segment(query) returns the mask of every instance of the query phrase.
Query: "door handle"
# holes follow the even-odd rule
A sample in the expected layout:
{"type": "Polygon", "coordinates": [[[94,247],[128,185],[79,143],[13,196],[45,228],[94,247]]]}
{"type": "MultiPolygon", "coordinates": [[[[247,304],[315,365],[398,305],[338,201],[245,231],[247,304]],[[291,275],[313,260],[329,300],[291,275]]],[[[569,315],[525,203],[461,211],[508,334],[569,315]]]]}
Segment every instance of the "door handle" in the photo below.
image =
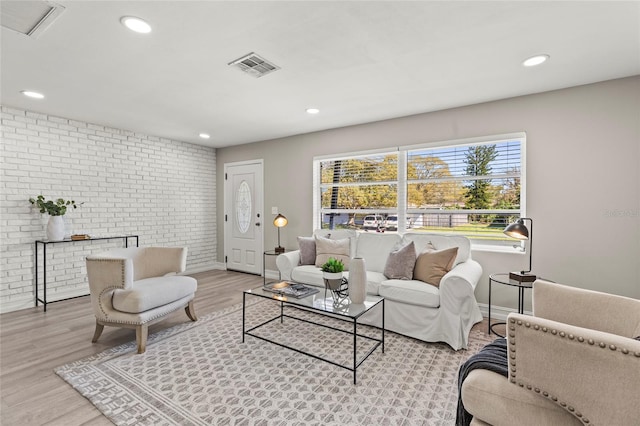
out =
{"type": "Polygon", "coordinates": [[[256,226],[261,226],[261,223],[260,222],[256,222],[255,225],[256,226]]]}

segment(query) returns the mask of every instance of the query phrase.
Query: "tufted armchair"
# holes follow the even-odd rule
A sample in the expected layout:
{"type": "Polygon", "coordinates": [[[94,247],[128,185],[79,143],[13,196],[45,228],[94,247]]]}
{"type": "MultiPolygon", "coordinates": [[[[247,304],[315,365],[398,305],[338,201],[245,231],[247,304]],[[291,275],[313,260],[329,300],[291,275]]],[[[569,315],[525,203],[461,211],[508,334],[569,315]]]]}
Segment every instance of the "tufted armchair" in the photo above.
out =
{"type": "Polygon", "coordinates": [[[164,316],[176,310],[184,308],[188,317],[193,321],[197,320],[193,306],[193,300],[198,283],[194,278],[177,275],[185,270],[186,264],[187,248],[149,247],[135,247],[115,250],[88,256],[86,262],[92,307],[96,318],[96,327],[92,342],[96,343],[105,326],[131,328],[136,330],[137,352],[145,353],[149,325],[162,320],[164,316]]]}
{"type": "Polygon", "coordinates": [[[640,336],[640,300],[560,285],[537,279],[533,286],[533,316],[510,313],[507,320],[508,379],[489,370],[479,369],[471,371],[462,384],[462,399],[465,409],[473,415],[471,425],[625,425],[640,424],[640,341],[633,339],[640,336]]]}

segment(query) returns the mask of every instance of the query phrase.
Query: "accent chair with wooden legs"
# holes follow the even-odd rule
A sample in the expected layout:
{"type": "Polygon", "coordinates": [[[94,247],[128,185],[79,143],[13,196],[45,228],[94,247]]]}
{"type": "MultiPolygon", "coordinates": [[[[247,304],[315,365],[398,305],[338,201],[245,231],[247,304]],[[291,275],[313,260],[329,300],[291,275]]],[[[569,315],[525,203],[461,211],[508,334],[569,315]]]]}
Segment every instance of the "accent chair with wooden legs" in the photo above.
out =
{"type": "Polygon", "coordinates": [[[105,326],[136,329],[137,353],[145,353],[149,325],[162,320],[169,313],[184,308],[188,317],[193,321],[197,320],[193,305],[193,301],[197,287],[197,279],[176,274],[183,273],[186,267],[187,247],[134,247],[119,249],[88,256],[86,262],[92,307],[96,318],[96,327],[92,342],[96,343],[105,326]]]}

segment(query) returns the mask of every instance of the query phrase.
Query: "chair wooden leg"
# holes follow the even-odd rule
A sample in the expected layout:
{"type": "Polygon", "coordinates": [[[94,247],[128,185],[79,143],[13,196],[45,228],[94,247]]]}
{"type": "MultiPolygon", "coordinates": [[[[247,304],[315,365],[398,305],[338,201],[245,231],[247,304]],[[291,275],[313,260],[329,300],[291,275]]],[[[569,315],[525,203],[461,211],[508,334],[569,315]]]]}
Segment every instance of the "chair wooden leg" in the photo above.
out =
{"type": "Polygon", "coordinates": [[[96,326],[93,338],[92,339],[92,343],[96,343],[99,338],[101,335],[104,329],[104,325],[100,324],[97,320],[96,322],[96,326]]]}
{"type": "Polygon", "coordinates": [[[188,303],[189,304],[185,307],[185,311],[188,317],[193,321],[197,321],[197,317],[196,316],[194,307],[193,300],[188,303]]]}
{"type": "Polygon", "coordinates": [[[146,345],[148,333],[148,324],[136,325],[136,334],[137,350],[138,354],[143,354],[146,350],[146,345]]]}

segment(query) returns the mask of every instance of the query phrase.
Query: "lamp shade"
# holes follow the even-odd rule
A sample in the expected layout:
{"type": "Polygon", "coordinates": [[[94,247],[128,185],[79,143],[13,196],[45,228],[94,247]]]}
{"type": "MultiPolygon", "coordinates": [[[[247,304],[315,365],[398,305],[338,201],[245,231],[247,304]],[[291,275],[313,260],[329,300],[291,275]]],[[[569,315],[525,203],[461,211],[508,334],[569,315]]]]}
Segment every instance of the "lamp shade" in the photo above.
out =
{"type": "Polygon", "coordinates": [[[518,221],[509,225],[504,229],[503,233],[508,236],[516,239],[523,240],[529,240],[529,230],[524,224],[523,220],[519,219],[518,221]]]}
{"type": "Polygon", "coordinates": [[[536,280],[536,275],[530,274],[532,262],[532,244],[533,222],[532,218],[521,218],[516,222],[509,225],[504,229],[503,233],[512,238],[520,240],[529,240],[529,269],[517,272],[510,272],[509,275],[510,279],[520,282],[531,282],[536,280]],[[529,220],[531,225],[531,235],[524,223],[525,220],[529,220]]]}
{"type": "Polygon", "coordinates": [[[283,214],[278,214],[275,218],[273,222],[274,226],[279,227],[277,228],[283,227],[287,225],[288,221],[285,216],[281,215],[283,214]]]}

